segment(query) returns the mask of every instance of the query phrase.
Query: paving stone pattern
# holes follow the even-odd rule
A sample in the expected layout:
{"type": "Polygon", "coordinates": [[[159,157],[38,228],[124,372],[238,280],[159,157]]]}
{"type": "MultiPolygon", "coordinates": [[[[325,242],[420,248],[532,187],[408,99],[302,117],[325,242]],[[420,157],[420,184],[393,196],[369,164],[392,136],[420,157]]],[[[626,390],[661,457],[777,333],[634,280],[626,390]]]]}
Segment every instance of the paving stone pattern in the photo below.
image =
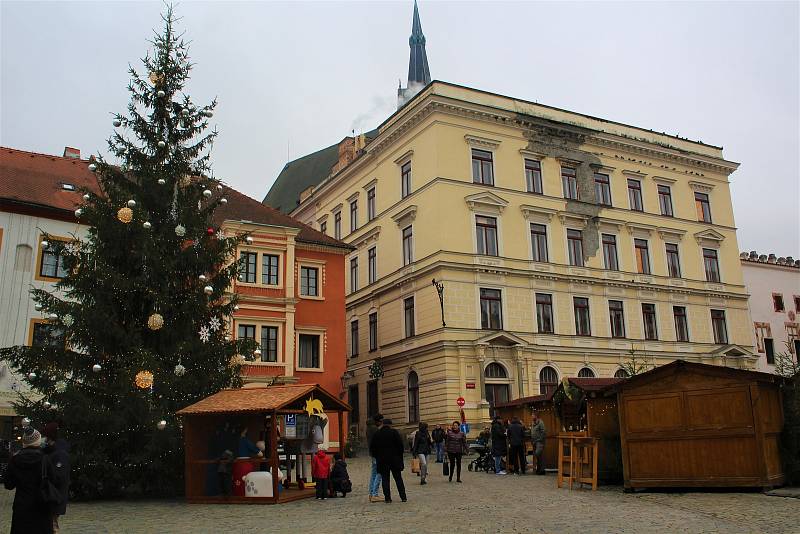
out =
{"type": "MultiPolygon", "coordinates": [[[[767,496],[760,493],[713,492],[624,494],[621,487],[602,487],[597,491],[556,489],[554,475],[499,476],[463,471],[463,484],[449,483],[441,474],[441,464],[430,463],[429,485],[419,486],[419,479],[408,470],[404,471],[409,501],[403,504],[395,493],[391,504],[368,502],[366,489],[369,471],[368,457],[349,460],[349,469],[354,489],[347,497],[322,501],[311,499],[280,505],[190,505],[177,501],[118,501],[69,504],[67,515],[60,520],[63,534],[118,533],[298,533],[434,533],[438,532],[503,533],[784,533],[800,534],[800,499],[767,496]]],[[[0,489],[0,534],[9,531],[13,492],[0,489]]]]}

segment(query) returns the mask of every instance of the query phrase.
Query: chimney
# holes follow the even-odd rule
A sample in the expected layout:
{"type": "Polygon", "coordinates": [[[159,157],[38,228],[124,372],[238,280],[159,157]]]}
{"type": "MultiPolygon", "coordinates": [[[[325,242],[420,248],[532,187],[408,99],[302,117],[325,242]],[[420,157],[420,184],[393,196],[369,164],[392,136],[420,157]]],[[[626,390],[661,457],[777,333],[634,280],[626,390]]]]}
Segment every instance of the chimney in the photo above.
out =
{"type": "Polygon", "coordinates": [[[66,147],[64,148],[63,157],[65,158],[69,158],[80,159],[80,150],[75,148],[70,147],[66,147]]]}

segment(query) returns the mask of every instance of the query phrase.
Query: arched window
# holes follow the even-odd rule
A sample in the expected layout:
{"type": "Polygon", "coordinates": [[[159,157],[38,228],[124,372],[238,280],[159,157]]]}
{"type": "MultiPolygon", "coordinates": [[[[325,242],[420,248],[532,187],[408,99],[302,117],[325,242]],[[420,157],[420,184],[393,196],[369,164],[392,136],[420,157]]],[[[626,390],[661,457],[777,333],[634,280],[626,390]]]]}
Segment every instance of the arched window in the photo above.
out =
{"type": "Polygon", "coordinates": [[[32,250],[31,246],[24,244],[19,244],[16,248],[14,270],[19,271],[28,272],[31,268],[32,250]]]}
{"type": "Polygon", "coordinates": [[[502,379],[507,378],[507,372],[503,366],[495,362],[491,363],[485,368],[484,375],[487,378],[500,378],[502,379]]]}
{"type": "Polygon", "coordinates": [[[415,371],[411,371],[408,376],[407,386],[408,392],[408,421],[411,423],[419,421],[419,385],[418,376],[415,371]]]}
{"type": "Polygon", "coordinates": [[[587,367],[583,367],[578,373],[578,377],[583,378],[595,378],[596,375],[592,369],[587,367]]]}
{"type": "Polygon", "coordinates": [[[558,375],[555,369],[549,366],[544,366],[541,370],[539,374],[540,390],[540,394],[548,394],[554,392],[558,384],[558,375]]]}
{"type": "Polygon", "coordinates": [[[617,378],[627,378],[629,377],[629,373],[623,368],[619,368],[615,373],[614,377],[617,378]]]}

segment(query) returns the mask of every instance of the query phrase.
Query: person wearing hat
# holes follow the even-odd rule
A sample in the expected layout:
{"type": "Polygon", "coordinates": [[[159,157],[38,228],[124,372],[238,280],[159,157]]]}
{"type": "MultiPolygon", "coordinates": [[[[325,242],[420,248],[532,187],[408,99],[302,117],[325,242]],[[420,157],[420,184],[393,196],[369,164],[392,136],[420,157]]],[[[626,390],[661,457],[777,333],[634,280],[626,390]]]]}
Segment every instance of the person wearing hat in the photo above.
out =
{"type": "Polygon", "coordinates": [[[49,534],[53,533],[52,512],[46,504],[42,502],[39,496],[44,467],[47,463],[45,456],[41,449],[42,441],[41,434],[32,427],[26,427],[22,437],[22,449],[10,458],[4,481],[5,489],[16,490],[14,499],[10,534],[49,534]]]}
{"type": "Polygon", "coordinates": [[[44,450],[51,470],[51,480],[58,491],[61,497],[58,503],[53,510],[53,530],[54,534],[58,534],[60,528],[58,520],[59,516],[65,515],[68,501],[70,478],[70,466],[69,445],[67,441],[58,437],[59,427],[56,422],[50,422],[44,428],[42,433],[46,443],[44,450]]]}
{"type": "Polygon", "coordinates": [[[381,476],[382,487],[384,496],[384,502],[392,503],[390,486],[389,473],[391,473],[402,501],[406,502],[407,498],[402,477],[404,446],[403,440],[398,431],[391,427],[392,423],[391,419],[383,419],[383,423],[380,429],[376,431],[370,444],[370,455],[376,459],[377,469],[381,476]]]}

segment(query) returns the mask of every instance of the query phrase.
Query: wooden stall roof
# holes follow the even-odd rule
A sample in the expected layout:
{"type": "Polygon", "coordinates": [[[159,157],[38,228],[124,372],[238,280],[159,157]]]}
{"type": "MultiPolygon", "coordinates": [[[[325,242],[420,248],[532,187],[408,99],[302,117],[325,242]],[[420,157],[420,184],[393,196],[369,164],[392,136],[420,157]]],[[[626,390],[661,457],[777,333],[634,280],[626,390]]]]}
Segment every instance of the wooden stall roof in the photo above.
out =
{"type": "Polygon", "coordinates": [[[223,390],[200,401],[178,411],[176,415],[190,415],[246,413],[280,410],[289,406],[307,396],[313,394],[315,398],[322,400],[325,407],[343,411],[351,411],[350,406],[341,401],[317,384],[294,384],[276,386],[232,389],[223,390]]]}
{"type": "Polygon", "coordinates": [[[521,406],[538,402],[547,401],[551,400],[553,395],[553,392],[532,396],[524,397],[516,399],[503,403],[499,403],[495,404],[494,408],[503,408],[521,406]]]}
{"type": "Polygon", "coordinates": [[[611,387],[616,391],[638,386],[680,370],[693,371],[702,374],[739,379],[745,381],[752,381],[772,383],[777,385],[783,381],[782,377],[773,374],[732,368],[722,366],[690,362],[683,360],[676,360],[671,363],[656,367],[646,372],[630,377],[611,387]]]}
{"type": "Polygon", "coordinates": [[[573,385],[587,392],[595,392],[608,389],[626,380],[625,378],[593,378],[571,377],[567,380],[573,385]]]}

